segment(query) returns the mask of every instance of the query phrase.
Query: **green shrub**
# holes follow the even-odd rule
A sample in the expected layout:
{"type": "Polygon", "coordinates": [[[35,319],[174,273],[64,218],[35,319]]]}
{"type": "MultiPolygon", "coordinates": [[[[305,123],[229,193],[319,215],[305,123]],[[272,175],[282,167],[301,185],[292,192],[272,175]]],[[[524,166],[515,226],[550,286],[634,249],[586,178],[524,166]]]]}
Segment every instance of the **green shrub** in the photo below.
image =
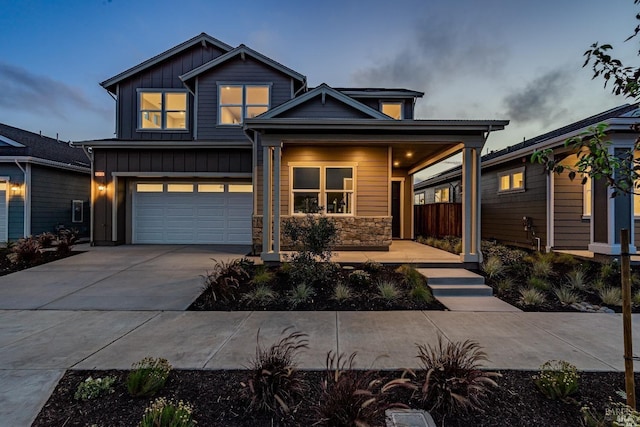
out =
{"type": "Polygon", "coordinates": [[[383,271],[384,270],[384,266],[380,263],[372,260],[367,260],[366,262],[362,264],[362,269],[370,274],[377,274],[383,271]]]}
{"type": "Polygon", "coordinates": [[[638,307],[636,306],[640,306],[640,291],[637,291],[633,294],[632,299],[632,305],[638,307]]]}
{"type": "Polygon", "coordinates": [[[371,274],[363,270],[355,270],[349,274],[349,282],[355,286],[360,287],[365,286],[369,284],[371,280],[371,274]]]}
{"type": "Polygon", "coordinates": [[[132,370],[127,377],[126,381],[128,393],[133,397],[150,397],[155,395],[164,385],[168,377],[172,367],[166,359],[162,358],[157,358],[147,357],[133,364],[132,370]]]}
{"type": "Polygon", "coordinates": [[[529,287],[537,289],[541,291],[546,291],[550,289],[551,287],[550,283],[546,280],[545,279],[538,276],[533,276],[528,279],[528,283],[529,287]]]}
{"type": "Polygon", "coordinates": [[[603,289],[607,286],[605,282],[602,278],[599,277],[597,278],[591,282],[590,288],[596,291],[599,291],[603,289]]]}
{"type": "Polygon", "coordinates": [[[297,255],[307,259],[315,259],[326,262],[330,261],[331,253],[337,239],[337,229],[334,220],[323,214],[319,215],[308,214],[303,217],[291,217],[284,220],[282,226],[283,234],[294,244],[294,250],[299,253],[293,256],[293,262],[295,265],[297,255]]]}
{"type": "Polygon", "coordinates": [[[622,297],[621,288],[613,287],[605,288],[599,291],[599,296],[603,304],[607,305],[618,306],[622,306],[622,297]]]}
{"type": "Polygon", "coordinates": [[[572,255],[567,253],[555,253],[554,263],[569,266],[573,266],[579,263],[575,256],[572,255]]]}
{"type": "Polygon", "coordinates": [[[116,380],[115,376],[109,376],[94,378],[90,376],[79,384],[74,395],[74,400],[82,400],[84,401],[92,399],[104,394],[109,394],[114,392],[113,384],[114,384],[116,380]]]}
{"type": "Polygon", "coordinates": [[[296,306],[307,302],[315,295],[315,291],[313,287],[305,283],[300,283],[293,288],[288,294],[287,298],[292,307],[296,307],[296,306]]]}
{"type": "Polygon", "coordinates": [[[246,383],[242,383],[243,391],[250,400],[249,410],[271,413],[282,416],[292,412],[298,404],[308,387],[298,371],[296,358],[301,350],[308,348],[307,334],[296,331],[286,334],[289,329],[284,329],[280,340],[267,348],[262,348],[259,342],[259,330],[257,335],[256,354],[250,364],[246,383]]]}
{"type": "Polygon", "coordinates": [[[438,335],[437,345],[418,345],[418,358],[426,377],[417,386],[421,393],[421,400],[425,409],[438,411],[448,414],[471,410],[481,409],[487,394],[492,387],[498,387],[493,378],[501,376],[497,373],[480,370],[480,363],[487,360],[486,354],[477,342],[468,340],[461,342],[446,342],[442,335],[438,335]]]}
{"type": "Polygon", "coordinates": [[[423,286],[425,282],[425,278],[414,266],[407,264],[403,264],[394,271],[402,275],[403,279],[403,283],[411,288],[414,288],[418,286],[423,286]]]}
{"type": "Polygon", "coordinates": [[[274,279],[274,274],[270,271],[263,265],[258,267],[251,281],[252,284],[258,287],[260,286],[267,285],[274,279]]]}
{"type": "Polygon", "coordinates": [[[407,378],[400,378],[384,383],[379,379],[374,371],[363,371],[354,369],[355,352],[347,358],[342,354],[336,357],[334,353],[328,352],[326,366],[326,373],[321,384],[321,396],[314,408],[317,420],[313,425],[332,427],[369,426],[377,425],[380,419],[384,417],[385,410],[392,407],[408,408],[404,404],[388,402],[388,391],[396,387],[412,387],[407,378]]]}
{"type": "Polygon", "coordinates": [[[260,306],[265,306],[269,304],[277,299],[277,293],[267,285],[259,285],[243,295],[242,300],[260,306]]]}
{"type": "Polygon", "coordinates": [[[564,305],[570,305],[578,302],[580,299],[579,295],[571,290],[570,288],[566,287],[556,288],[554,292],[559,302],[564,305]]]}
{"type": "Polygon", "coordinates": [[[423,285],[420,285],[415,287],[409,291],[409,296],[415,300],[429,304],[433,302],[434,298],[429,288],[423,285]]]}
{"type": "Polygon", "coordinates": [[[615,260],[611,260],[613,261],[606,262],[600,265],[600,270],[599,275],[602,280],[606,282],[610,280],[615,279],[620,273],[619,265],[615,260]]]}
{"type": "Polygon", "coordinates": [[[528,306],[537,307],[543,305],[546,301],[545,295],[540,291],[534,288],[521,289],[520,292],[521,296],[519,300],[522,306],[528,306]]]}
{"type": "Polygon", "coordinates": [[[554,270],[553,269],[553,263],[545,258],[538,258],[540,259],[535,259],[532,263],[531,271],[534,276],[545,279],[553,275],[554,270]]]}
{"type": "Polygon", "coordinates": [[[141,422],[138,427],[192,427],[197,424],[192,417],[193,409],[191,405],[182,401],[176,402],[171,400],[167,401],[163,396],[155,400],[151,405],[146,408],[141,422]]]}
{"type": "Polygon", "coordinates": [[[526,253],[522,250],[508,247],[493,241],[483,240],[481,243],[481,249],[484,259],[488,259],[492,256],[497,256],[505,266],[510,266],[514,264],[520,264],[522,260],[526,257],[526,253]]]}
{"type": "Polygon", "coordinates": [[[585,290],[587,287],[587,273],[585,269],[580,266],[577,266],[567,273],[566,276],[567,281],[570,287],[574,289],[581,290],[585,290]]]}
{"type": "Polygon", "coordinates": [[[244,258],[242,259],[235,259],[227,262],[214,260],[214,268],[204,276],[204,294],[212,301],[235,299],[237,290],[241,280],[249,279],[250,275],[247,268],[254,262],[244,258]]]}
{"type": "Polygon", "coordinates": [[[513,283],[511,279],[507,278],[502,278],[497,282],[496,287],[499,294],[503,294],[509,292],[513,287],[513,283]]]}
{"type": "Polygon", "coordinates": [[[489,279],[494,279],[498,277],[503,275],[505,271],[505,267],[501,259],[498,256],[494,255],[488,258],[482,265],[482,269],[483,271],[489,279]]]}
{"type": "Polygon", "coordinates": [[[379,297],[389,303],[390,303],[398,299],[402,295],[397,285],[394,281],[390,280],[383,280],[378,281],[377,286],[379,297]]]}
{"type": "Polygon", "coordinates": [[[533,380],[537,387],[546,398],[553,400],[561,399],[562,400],[577,392],[579,376],[576,367],[568,362],[561,360],[550,360],[543,364],[538,375],[533,376],[533,380]]]}
{"type": "Polygon", "coordinates": [[[352,295],[351,290],[348,285],[341,283],[339,283],[335,285],[333,295],[333,299],[334,299],[340,302],[345,301],[351,298],[352,295]]]}

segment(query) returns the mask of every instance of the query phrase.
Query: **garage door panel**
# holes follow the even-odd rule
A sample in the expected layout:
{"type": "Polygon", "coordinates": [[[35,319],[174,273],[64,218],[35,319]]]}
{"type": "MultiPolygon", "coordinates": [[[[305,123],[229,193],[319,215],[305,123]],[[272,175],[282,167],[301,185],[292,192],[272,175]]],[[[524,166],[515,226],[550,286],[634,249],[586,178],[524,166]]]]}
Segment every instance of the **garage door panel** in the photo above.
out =
{"type": "Polygon", "coordinates": [[[133,193],[133,243],[166,243],[236,244],[251,244],[251,221],[253,198],[251,193],[206,192],[180,193],[170,193],[166,192],[148,193],[133,193]]]}

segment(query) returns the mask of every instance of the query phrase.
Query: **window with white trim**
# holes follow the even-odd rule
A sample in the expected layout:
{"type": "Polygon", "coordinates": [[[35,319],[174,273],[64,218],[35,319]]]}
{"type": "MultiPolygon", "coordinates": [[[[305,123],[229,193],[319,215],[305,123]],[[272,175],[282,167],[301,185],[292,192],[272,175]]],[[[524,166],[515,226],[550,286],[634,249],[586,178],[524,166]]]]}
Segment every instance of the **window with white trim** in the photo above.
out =
{"type": "Polygon", "coordinates": [[[350,166],[293,166],[291,170],[292,185],[291,196],[292,214],[317,213],[324,209],[328,215],[352,215],[354,211],[354,198],[355,194],[354,177],[354,168],[350,166]]]}
{"type": "Polygon", "coordinates": [[[218,123],[224,125],[241,125],[245,118],[253,118],[267,111],[270,105],[270,85],[254,85],[230,84],[219,86],[219,114],[218,123]]]}
{"type": "Polygon", "coordinates": [[[394,119],[399,120],[403,120],[403,102],[381,102],[381,112],[394,119]]]}
{"type": "Polygon", "coordinates": [[[515,169],[498,173],[498,191],[500,192],[525,191],[525,168],[523,167],[521,168],[515,169]]]}
{"type": "Polygon", "coordinates": [[[434,196],[434,202],[437,203],[443,203],[450,202],[450,191],[448,187],[441,187],[443,188],[439,188],[435,189],[434,196]]]}
{"type": "Polygon", "coordinates": [[[142,90],[138,92],[139,96],[139,108],[138,129],[149,130],[187,130],[187,93],[183,91],[142,90]]]}
{"type": "Polygon", "coordinates": [[[587,217],[591,216],[592,208],[592,187],[591,178],[585,174],[584,178],[587,178],[583,186],[583,216],[587,217]]]}
{"type": "Polygon", "coordinates": [[[421,193],[414,194],[414,205],[424,205],[425,203],[425,193],[423,192],[419,192],[421,193]]]}

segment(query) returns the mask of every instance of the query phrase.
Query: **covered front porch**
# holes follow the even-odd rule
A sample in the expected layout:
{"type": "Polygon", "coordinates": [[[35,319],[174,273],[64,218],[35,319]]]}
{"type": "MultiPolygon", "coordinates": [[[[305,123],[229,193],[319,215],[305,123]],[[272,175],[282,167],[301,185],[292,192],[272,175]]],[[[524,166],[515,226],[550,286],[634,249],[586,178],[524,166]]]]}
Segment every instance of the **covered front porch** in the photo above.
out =
{"type": "Polygon", "coordinates": [[[333,253],[332,260],[341,264],[356,264],[368,262],[377,262],[383,264],[410,264],[416,267],[429,267],[466,268],[465,263],[461,261],[460,256],[449,252],[409,240],[394,240],[387,251],[368,251],[364,250],[336,251],[333,253]]]}

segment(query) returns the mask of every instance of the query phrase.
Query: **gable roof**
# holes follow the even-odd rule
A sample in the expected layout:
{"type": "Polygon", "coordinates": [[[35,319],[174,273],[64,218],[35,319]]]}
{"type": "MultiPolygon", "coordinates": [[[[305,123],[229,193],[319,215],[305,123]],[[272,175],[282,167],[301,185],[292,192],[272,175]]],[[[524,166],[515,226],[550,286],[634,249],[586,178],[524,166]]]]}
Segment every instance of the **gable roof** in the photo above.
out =
{"type": "Polygon", "coordinates": [[[336,87],[334,89],[349,96],[357,98],[404,98],[413,97],[415,98],[424,96],[424,92],[415,91],[402,88],[342,88],[336,87]]]}
{"type": "MultiPolygon", "coordinates": [[[[556,147],[564,144],[565,140],[578,134],[589,127],[605,121],[610,121],[616,118],[637,118],[640,114],[640,103],[634,104],[625,104],[575,122],[522,142],[512,145],[500,150],[486,154],[481,159],[481,168],[506,161],[510,160],[514,157],[518,157],[532,152],[537,149],[556,147]]],[[[414,189],[421,189],[445,180],[455,177],[461,173],[461,167],[458,166],[444,171],[414,185],[414,189]]]]}
{"type": "Polygon", "coordinates": [[[357,110],[374,119],[391,120],[395,120],[390,117],[366,105],[361,103],[354,99],[332,88],[324,83],[315,88],[274,108],[270,109],[256,118],[265,119],[275,118],[279,115],[296,107],[318,96],[324,97],[329,96],[344,104],[357,110]]]}
{"type": "Polygon", "coordinates": [[[246,57],[244,56],[249,56],[256,60],[265,64],[301,82],[305,82],[307,77],[289,68],[242,44],[222,55],[178,77],[186,84],[190,80],[203,73],[237,56],[246,57]]]}
{"type": "Polygon", "coordinates": [[[0,123],[0,153],[0,157],[29,157],[57,162],[75,168],[85,168],[89,171],[90,163],[82,149],[71,147],[69,143],[48,137],[0,123]],[[10,141],[16,144],[8,143],[6,141],[10,141]]]}
{"type": "Polygon", "coordinates": [[[112,92],[110,89],[119,82],[133,75],[161,62],[168,58],[173,56],[200,43],[204,44],[208,43],[226,52],[231,51],[233,47],[224,43],[217,39],[203,32],[199,35],[159,54],[139,64],[100,83],[101,86],[112,92]]]}

